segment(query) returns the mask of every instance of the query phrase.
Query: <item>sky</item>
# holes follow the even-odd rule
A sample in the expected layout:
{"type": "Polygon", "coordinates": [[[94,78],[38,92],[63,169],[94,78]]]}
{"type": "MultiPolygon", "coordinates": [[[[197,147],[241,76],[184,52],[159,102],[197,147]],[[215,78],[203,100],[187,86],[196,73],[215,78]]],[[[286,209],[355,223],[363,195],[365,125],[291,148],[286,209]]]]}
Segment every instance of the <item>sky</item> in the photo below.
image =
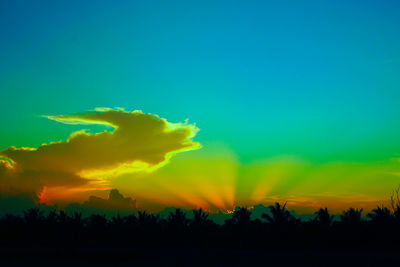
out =
{"type": "Polygon", "coordinates": [[[139,207],[154,210],[162,206],[195,207],[229,209],[236,205],[267,204],[276,201],[285,201],[302,211],[325,205],[339,210],[349,206],[372,207],[387,200],[400,182],[400,23],[399,1],[106,1],[0,1],[0,113],[0,154],[3,158],[0,165],[0,194],[28,193],[35,195],[45,190],[51,203],[87,200],[90,195],[106,196],[109,189],[116,188],[124,195],[135,198],[139,207]],[[135,118],[143,118],[157,128],[162,139],[166,131],[182,135],[170,142],[168,148],[161,144],[157,160],[141,157],[148,154],[160,140],[148,138],[156,129],[143,127],[135,118]],[[70,147],[53,159],[42,160],[42,156],[53,157],[57,146],[53,142],[70,147]],[[108,114],[129,118],[121,124],[109,121],[108,114]],[[138,151],[137,147],[143,140],[130,140],[146,135],[148,147],[138,151]],[[19,171],[18,180],[10,173],[12,161],[19,171]],[[87,121],[93,116],[103,117],[101,121],[87,121]],[[110,136],[111,140],[104,141],[98,136],[110,136]],[[130,136],[119,136],[124,128],[130,136]],[[87,138],[90,145],[76,141],[87,138]]]}

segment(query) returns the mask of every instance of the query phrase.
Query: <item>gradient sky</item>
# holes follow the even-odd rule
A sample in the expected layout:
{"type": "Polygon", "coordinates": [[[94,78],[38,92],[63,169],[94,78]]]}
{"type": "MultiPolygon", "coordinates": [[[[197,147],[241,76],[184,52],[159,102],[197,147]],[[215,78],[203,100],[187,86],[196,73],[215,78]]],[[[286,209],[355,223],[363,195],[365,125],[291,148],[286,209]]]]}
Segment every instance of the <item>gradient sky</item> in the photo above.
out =
{"type": "Polygon", "coordinates": [[[392,189],[400,183],[400,35],[400,1],[359,1],[38,1],[0,1],[0,113],[0,151],[11,147],[37,147],[44,143],[66,140],[71,133],[81,129],[104,130],[104,126],[66,125],[49,120],[40,115],[72,114],[92,110],[97,107],[118,107],[155,114],[172,122],[183,122],[186,118],[200,129],[194,140],[202,144],[202,149],[177,155],[168,165],[152,173],[125,175],[113,180],[111,185],[147,204],[192,205],[227,207],[236,204],[251,204],[288,199],[295,205],[308,206],[337,203],[362,203],[387,199],[392,189]]]}

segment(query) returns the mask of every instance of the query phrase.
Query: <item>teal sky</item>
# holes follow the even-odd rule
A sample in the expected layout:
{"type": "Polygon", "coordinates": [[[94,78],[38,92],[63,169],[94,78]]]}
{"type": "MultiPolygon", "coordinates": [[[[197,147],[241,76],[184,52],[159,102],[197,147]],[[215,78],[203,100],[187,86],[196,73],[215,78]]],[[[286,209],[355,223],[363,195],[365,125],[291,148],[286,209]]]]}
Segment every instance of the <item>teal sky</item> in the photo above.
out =
{"type": "Polygon", "coordinates": [[[367,161],[400,157],[400,2],[396,1],[38,1],[0,1],[0,113],[0,150],[12,146],[37,146],[44,142],[66,139],[70,132],[83,127],[62,125],[38,115],[67,114],[89,110],[99,107],[122,107],[128,110],[140,109],[147,113],[156,114],[173,122],[183,121],[187,118],[201,129],[195,140],[205,145],[209,143],[221,143],[233,150],[241,162],[249,162],[282,154],[295,155],[309,160],[322,161],[367,161]]]}

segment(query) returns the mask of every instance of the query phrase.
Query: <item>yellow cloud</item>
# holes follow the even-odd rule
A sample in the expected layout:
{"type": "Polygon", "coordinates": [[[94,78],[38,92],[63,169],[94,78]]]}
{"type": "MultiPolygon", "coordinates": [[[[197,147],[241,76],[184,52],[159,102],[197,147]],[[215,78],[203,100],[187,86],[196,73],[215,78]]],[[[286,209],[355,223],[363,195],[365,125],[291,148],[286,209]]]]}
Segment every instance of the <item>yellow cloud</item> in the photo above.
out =
{"type": "Polygon", "coordinates": [[[18,190],[27,191],[36,191],[43,186],[52,187],[77,187],[87,185],[91,187],[105,187],[110,177],[124,173],[138,171],[150,171],[165,165],[174,154],[201,148],[200,144],[191,140],[199,130],[196,126],[186,123],[171,123],[164,119],[152,114],[145,114],[140,111],[127,112],[121,109],[96,109],[95,111],[72,115],[45,116],[50,119],[67,124],[100,124],[114,127],[113,132],[106,131],[94,134],[81,131],[71,134],[67,141],[45,144],[37,148],[19,148],[11,147],[0,152],[0,191],[18,190]]]}

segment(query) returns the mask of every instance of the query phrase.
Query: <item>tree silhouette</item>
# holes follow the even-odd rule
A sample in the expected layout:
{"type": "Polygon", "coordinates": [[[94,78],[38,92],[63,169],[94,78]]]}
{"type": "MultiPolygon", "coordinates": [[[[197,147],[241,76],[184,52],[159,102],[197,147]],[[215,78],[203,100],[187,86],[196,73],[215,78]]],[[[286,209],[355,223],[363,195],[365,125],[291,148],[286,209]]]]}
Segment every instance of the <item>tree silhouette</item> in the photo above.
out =
{"type": "Polygon", "coordinates": [[[189,221],[186,217],[186,215],[181,209],[177,208],[176,210],[175,208],[175,212],[170,212],[168,217],[167,219],[167,223],[173,227],[182,228],[187,226],[189,221]]]}
{"type": "Polygon", "coordinates": [[[39,209],[35,208],[31,208],[26,211],[24,211],[24,219],[27,225],[34,226],[35,226],[43,222],[44,218],[43,214],[42,213],[39,209]]]}
{"type": "Polygon", "coordinates": [[[320,226],[326,228],[330,227],[332,224],[334,216],[329,214],[329,212],[327,208],[320,208],[316,213],[315,211],[316,216],[314,220],[315,223],[320,226]]]}
{"type": "Polygon", "coordinates": [[[65,211],[61,210],[60,212],[59,210],[58,217],[58,221],[62,224],[66,224],[64,225],[68,224],[68,217],[65,211]]]}
{"type": "Polygon", "coordinates": [[[124,220],[123,219],[120,215],[121,214],[117,214],[117,215],[112,217],[111,220],[110,224],[114,226],[119,227],[123,225],[124,224],[124,220]]]}
{"type": "Polygon", "coordinates": [[[362,208],[360,209],[349,208],[348,210],[343,211],[341,217],[341,221],[343,224],[350,225],[354,225],[354,226],[358,225],[362,222],[362,218],[361,218],[363,210],[362,208]]]}
{"type": "Polygon", "coordinates": [[[209,213],[204,212],[201,207],[200,209],[192,211],[194,216],[192,221],[192,225],[196,225],[198,226],[205,225],[210,223],[210,220],[208,219],[209,215],[209,213]]]}
{"type": "Polygon", "coordinates": [[[15,226],[20,225],[24,223],[24,220],[19,216],[7,213],[2,219],[2,224],[8,225],[10,226],[14,225],[15,226]]]}
{"type": "Polygon", "coordinates": [[[367,214],[368,220],[363,220],[362,209],[349,208],[343,211],[340,217],[340,221],[334,221],[327,208],[322,208],[315,212],[315,216],[308,221],[301,221],[291,214],[284,204],[276,203],[268,207],[268,214],[262,213],[263,221],[251,219],[251,211],[244,207],[236,207],[231,219],[226,220],[225,224],[219,225],[209,219],[209,214],[201,209],[193,210],[193,218],[189,220],[184,210],[176,209],[168,214],[167,218],[163,219],[159,214],[154,214],[143,211],[126,216],[116,215],[110,218],[102,214],[94,214],[88,217],[82,217],[81,213],[68,214],[64,211],[40,209],[36,208],[26,210],[21,216],[7,214],[0,218],[0,248],[25,246],[34,248],[34,246],[92,248],[120,248],[151,249],[172,247],[182,249],[202,247],[203,248],[218,248],[239,250],[246,249],[275,250],[284,246],[286,250],[298,250],[305,249],[310,250],[331,249],[350,250],[354,248],[375,251],[398,251],[400,247],[400,228],[395,213],[400,207],[394,194],[391,209],[384,206],[378,206],[367,214]]]}
{"type": "Polygon", "coordinates": [[[133,226],[137,225],[138,223],[138,218],[133,214],[126,216],[123,218],[124,224],[132,227],[133,226]]]}
{"type": "Polygon", "coordinates": [[[389,225],[393,220],[393,216],[390,210],[387,208],[383,206],[377,206],[377,208],[373,209],[372,212],[367,214],[367,217],[369,217],[373,223],[380,225],[385,225],[383,224],[389,225]]]}
{"type": "Polygon", "coordinates": [[[390,199],[391,201],[391,206],[395,221],[397,222],[395,223],[400,223],[400,185],[395,189],[394,189],[390,199]]]}
{"type": "Polygon", "coordinates": [[[262,218],[264,218],[269,223],[273,225],[283,225],[292,223],[296,222],[296,220],[294,216],[290,214],[290,213],[286,208],[286,202],[282,207],[277,201],[273,207],[273,205],[269,206],[270,211],[272,215],[266,214],[262,214],[262,218]]]}
{"type": "Polygon", "coordinates": [[[57,211],[55,210],[51,210],[53,211],[50,211],[46,218],[46,224],[51,227],[57,224],[58,220],[58,218],[57,211]]]}
{"type": "Polygon", "coordinates": [[[243,226],[249,224],[251,220],[251,212],[245,207],[236,207],[234,212],[232,216],[233,223],[239,225],[243,226]]]}
{"type": "Polygon", "coordinates": [[[106,227],[108,223],[108,222],[105,215],[93,214],[88,219],[88,223],[89,227],[96,229],[102,229],[106,227]]]}
{"type": "Polygon", "coordinates": [[[74,226],[78,226],[82,224],[83,222],[82,217],[82,213],[78,212],[74,212],[73,216],[71,218],[71,222],[74,226]]]}
{"type": "Polygon", "coordinates": [[[143,227],[144,226],[150,226],[154,225],[158,223],[160,218],[159,219],[159,215],[151,214],[150,214],[145,211],[139,211],[138,214],[138,224],[143,227]]]}

